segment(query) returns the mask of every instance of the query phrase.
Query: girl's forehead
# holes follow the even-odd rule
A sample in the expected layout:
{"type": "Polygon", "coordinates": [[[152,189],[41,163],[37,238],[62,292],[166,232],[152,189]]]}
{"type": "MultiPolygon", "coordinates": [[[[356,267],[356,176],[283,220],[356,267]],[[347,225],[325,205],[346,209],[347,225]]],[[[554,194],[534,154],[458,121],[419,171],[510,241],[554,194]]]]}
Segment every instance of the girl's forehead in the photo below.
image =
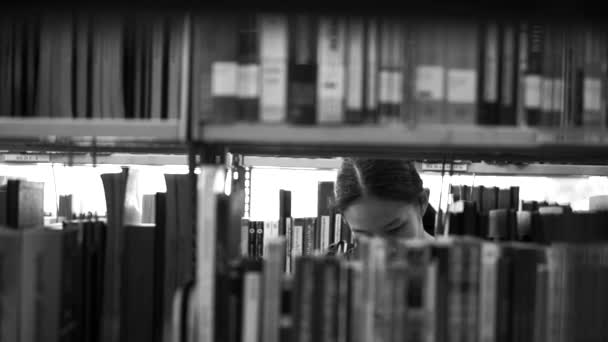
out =
{"type": "Polygon", "coordinates": [[[397,220],[404,221],[417,213],[415,205],[402,201],[387,200],[370,196],[364,196],[352,203],[344,212],[345,217],[352,228],[359,229],[367,227],[376,227],[381,228],[397,220]]]}

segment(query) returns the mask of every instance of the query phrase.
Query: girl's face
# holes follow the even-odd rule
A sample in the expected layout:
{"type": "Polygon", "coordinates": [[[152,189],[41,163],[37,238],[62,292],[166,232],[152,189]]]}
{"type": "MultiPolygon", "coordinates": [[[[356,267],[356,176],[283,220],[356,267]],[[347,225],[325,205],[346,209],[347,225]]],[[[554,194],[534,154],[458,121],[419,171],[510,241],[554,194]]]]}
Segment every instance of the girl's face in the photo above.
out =
{"type": "Polygon", "coordinates": [[[430,236],[424,230],[422,221],[422,217],[426,209],[428,197],[423,195],[418,203],[411,203],[400,201],[382,199],[374,196],[363,196],[352,203],[344,210],[343,214],[351,229],[355,235],[378,236],[401,238],[429,238],[430,236]]]}

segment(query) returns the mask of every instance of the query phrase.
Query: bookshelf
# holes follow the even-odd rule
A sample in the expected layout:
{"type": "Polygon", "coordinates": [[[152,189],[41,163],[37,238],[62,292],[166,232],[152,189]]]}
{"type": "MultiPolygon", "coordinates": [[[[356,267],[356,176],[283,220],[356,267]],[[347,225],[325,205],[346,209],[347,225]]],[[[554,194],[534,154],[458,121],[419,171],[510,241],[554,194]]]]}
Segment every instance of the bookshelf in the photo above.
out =
{"type": "MultiPolygon", "coordinates": [[[[517,175],[528,176],[532,175],[547,176],[577,176],[581,175],[590,176],[604,176],[608,175],[608,166],[602,165],[562,164],[538,163],[514,164],[495,164],[480,162],[456,161],[454,163],[453,174],[499,175],[517,175]]],[[[270,167],[304,169],[339,169],[341,162],[340,158],[300,158],[280,157],[258,156],[245,156],[243,165],[249,167],[270,167]]],[[[419,172],[441,172],[442,162],[436,163],[415,162],[415,166],[419,172]]],[[[450,172],[450,165],[448,161],[445,166],[445,170],[446,174],[450,172]]]]}
{"type": "Polygon", "coordinates": [[[408,127],[403,125],[387,126],[306,126],[260,124],[238,124],[229,125],[203,125],[200,133],[202,145],[218,145],[228,147],[231,151],[242,154],[311,157],[332,157],[352,155],[364,155],[382,157],[414,157],[482,160],[487,159],[518,161],[572,162],[581,163],[602,164],[606,162],[608,154],[608,137],[602,129],[544,129],[540,128],[456,125],[420,125],[416,127],[408,127]]]}
{"type": "Polygon", "coordinates": [[[0,152],[0,163],[28,164],[49,163],[54,163],[68,165],[100,165],[104,164],[123,165],[147,165],[152,166],[175,165],[188,165],[188,159],[186,154],[177,154],[143,153],[139,154],[133,153],[102,153],[95,155],[91,153],[83,152],[75,154],[57,153],[4,153],[0,152]]]}

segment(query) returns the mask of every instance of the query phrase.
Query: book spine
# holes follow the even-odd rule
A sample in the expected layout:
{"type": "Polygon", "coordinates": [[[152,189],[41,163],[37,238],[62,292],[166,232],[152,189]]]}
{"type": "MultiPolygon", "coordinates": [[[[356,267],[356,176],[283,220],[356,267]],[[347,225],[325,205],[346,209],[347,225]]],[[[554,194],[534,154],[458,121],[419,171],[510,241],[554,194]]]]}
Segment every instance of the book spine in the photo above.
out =
{"type": "Polygon", "coordinates": [[[249,252],[249,229],[250,223],[249,219],[242,218],[241,222],[240,253],[241,256],[251,256],[249,252]]]}
{"type": "Polygon", "coordinates": [[[376,123],[378,118],[377,114],[378,110],[378,86],[379,40],[378,18],[368,18],[365,23],[364,42],[365,57],[364,64],[364,76],[363,80],[364,84],[364,109],[365,113],[364,117],[364,121],[368,123],[376,123]]]}
{"type": "Polygon", "coordinates": [[[363,80],[364,58],[364,19],[359,17],[350,17],[348,21],[346,45],[346,65],[347,71],[345,75],[346,79],[346,109],[344,122],[354,124],[363,122],[363,98],[364,84],[363,80]]]}
{"type": "Polygon", "coordinates": [[[308,219],[305,224],[303,228],[302,251],[302,255],[312,255],[315,245],[315,220],[308,219]]]}
{"type": "Polygon", "coordinates": [[[288,106],[287,121],[294,124],[314,124],[316,121],[317,58],[317,49],[316,18],[309,15],[296,15],[290,18],[291,23],[289,26],[289,55],[288,86],[288,106]]]}
{"type": "Polygon", "coordinates": [[[415,110],[419,123],[432,124],[443,123],[444,119],[445,79],[445,68],[443,58],[443,50],[444,44],[442,37],[443,30],[433,23],[425,22],[420,24],[416,31],[417,48],[416,63],[415,90],[414,96],[415,106],[415,110]]]}
{"type": "Polygon", "coordinates": [[[259,272],[254,271],[250,271],[244,273],[243,290],[242,332],[241,341],[244,342],[257,342],[259,337],[259,323],[261,308],[260,310],[261,296],[261,291],[262,277],[259,272]]]}
{"type": "Polygon", "coordinates": [[[518,38],[517,31],[514,24],[510,22],[507,22],[502,24],[502,49],[500,99],[500,106],[499,123],[502,125],[516,125],[516,113],[515,111],[517,82],[516,80],[518,60],[518,38]]]}
{"type": "Polygon", "coordinates": [[[318,60],[317,92],[318,96],[317,109],[317,122],[320,124],[331,124],[342,123],[344,120],[344,91],[345,87],[344,82],[345,38],[345,22],[343,18],[335,17],[319,17],[318,60]]]}
{"type": "Polygon", "coordinates": [[[526,116],[526,123],[530,126],[538,126],[540,123],[542,86],[543,82],[542,71],[542,64],[544,51],[545,29],[542,25],[536,24],[531,24],[529,28],[527,48],[527,68],[524,86],[524,104],[526,116]]]}
{"type": "Polygon", "coordinates": [[[474,24],[455,22],[446,34],[449,53],[447,54],[446,69],[447,84],[446,91],[446,122],[457,124],[474,124],[477,119],[477,115],[476,111],[477,105],[477,72],[476,68],[477,64],[477,29],[474,24]]]}
{"type": "Polygon", "coordinates": [[[496,341],[496,312],[497,302],[496,298],[497,276],[497,262],[499,255],[499,250],[497,245],[485,242],[482,246],[481,256],[480,279],[479,306],[479,342],[496,341]]]}
{"type": "Polygon", "coordinates": [[[247,14],[242,17],[239,23],[238,44],[238,76],[237,95],[239,103],[239,112],[238,119],[242,121],[253,122],[258,121],[259,117],[259,104],[260,88],[259,90],[260,71],[258,45],[258,29],[256,16],[247,14]]]}
{"type": "Polygon", "coordinates": [[[223,167],[213,166],[202,166],[197,185],[197,212],[202,214],[197,216],[196,248],[197,255],[196,286],[197,291],[195,305],[198,316],[198,322],[197,336],[199,340],[213,341],[216,334],[214,317],[216,288],[215,287],[215,274],[217,235],[217,207],[219,190],[217,184],[224,184],[225,174],[223,167]]]}
{"type": "Polygon", "coordinates": [[[304,226],[304,222],[297,219],[294,222],[292,232],[292,239],[291,262],[291,269],[292,273],[296,272],[295,266],[298,257],[303,255],[303,242],[304,226]]]}
{"type": "Polygon", "coordinates": [[[336,243],[342,240],[342,216],[339,212],[335,214],[334,227],[334,243],[336,243]]]}
{"type": "Polygon", "coordinates": [[[293,273],[292,267],[293,249],[294,238],[293,229],[293,223],[292,218],[287,217],[285,220],[285,231],[286,245],[285,243],[286,248],[285,255],[286,258],[285,263],[285,271],[288,275],[293,273]]]}
{"type": "Polygon", "coordinates": [[[258,258],[263,258],[264,256],[264,250],[265,246],[264,242],[267,234],[265,231],[265,223],[262,221],[257,221],[256,224],[256,247],[255,256],[258,258]]]}
{"type": "Polygon", "coordinates": [[[479,124],[497,124],[496,118],[498,99],[498,70],[499,58],[498,54],[499,50],[498,45],[498,24],[493,21],[488,21],[482,25],[482,40],[480,46],[481,53],[480,64],[480,70],[483,75],[479,100],[480,102],[480,108],[478,120],[479,124]]]}
{"type": "Polygon", "coordinates": [[[257,225],[256,221],[249,221],[248,226],[248,256],[251,257],[256,257],[256,247],[257,249],[256,240],[257,225]]]}
{"type": "Polygon", "coordinates": [[[318,313],[313,310],[313,304],[316,300],[314,291],[315,285],[315,261],[310,257],[301,257],[296,260],[294,288],[293,303],[294,318],[293,341],[298,342],[313,342],[313,319],[318,313]]]}
{"type": "Polygon", "coordinates": [[[583,112],[582,117],[584,126],[592,127],[601,123],[601,96],[602,92],[601,81],[601,62],[597,55],[597,42],[594,38],[593,29],[589,27],[584,30],[584,48],[583,53],[584,57],[583,100],[583,112]]]}
{"type": "Polygon", "coordinates": [[[337,320],[338,300],[338,262],[334,259],[326,259],[318,263],[321,270],[321,279],[319,279],[322,287],[320,292],[319,307],[319,325],[318,329],[320,333],[320,337],[319,341],[324,342],[337,342],[337,335],[338,330],[336,324],[337,320]]]}
{"type": "Polygon", "coordinates": [[[379,24],[379,52],[378,75],[378,116],[381,123],[388,121],[391,116],[391,83],[392,69],[391,71],[393,37],[392,22],[388,19],[384,19],[379,24]]]}
{"type": "Polygon", "coordinates": [[[268,123],[278,123],[286,121],[287,105],[287,65],[288,51],[287,41],[288,37],[287,26],[287,18],[282,15],[263,14],[258,18],[260,27],[260,43],[261,77],[260,116],[260,121],[268,123]]]}
{"type": "Polygon", "coordinates": [[[266,258],[263,271],[263,308],[262,341],[269,342],[279,342],[279,320],[281,312],[281,278],[283,273],[282,266],[284,258],[285,242],[283,237],[277,237],[272,239],[268,240],[268,246],[266,258]]]}

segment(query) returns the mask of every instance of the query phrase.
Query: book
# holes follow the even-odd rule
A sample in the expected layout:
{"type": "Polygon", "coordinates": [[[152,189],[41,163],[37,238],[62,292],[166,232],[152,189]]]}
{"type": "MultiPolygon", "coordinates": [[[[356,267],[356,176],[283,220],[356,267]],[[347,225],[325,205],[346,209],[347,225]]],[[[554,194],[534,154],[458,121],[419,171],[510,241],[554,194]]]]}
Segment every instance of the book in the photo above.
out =
{"type": "Polygon", "coordinates": [[[283,264],[285,248],[285,241],[283,237],[276,236],[268,240],[268,252],[265,257],[263,273],[263,290],[262,295],[263,301],[261,313],[264,318],[262,326],[261,336],[263,341],[279,342],[279,320],[281,313],[281,284],[280,280],[283,273],[283,264]]]}
{"type": "Polygon", "coordinates": [[[38,182],[34,182],[16,179],[9,179],[6,184],[3,207],[0,210],[5,213],[5,225],[17,229],[21,229],[37,227],[42,227],[44,223],[43,201],[44,197],[44,183],[38,182]]]}
{"type": "Polygon", "coordinates": [[[318,98],[316,111],[318,124],[333,124],[342,123],[344,119],[344,100],[345,92],[344,77],[345,67],[344,63],[345,59],[346,22],[343,18],[335,16],[321,16],[318,23],[319,27],[318,34],[317,60],[318,65],[317,80],[317,90],[318,98]]]}
{"type": "Polygon", "coordinates": [[[414,105],[413,109],[417,116],[417,122],[425,124],[430,124],[445,123],[445,118],[443,114],[445,112],[444,103],[446,95],[445,88],[446,73],[445,70],[443,37],[446,28],[433,22],[426,21],[422,21],[415,27],[416,53],[415,57],[416,63],[415,86],[413,99],[414,105]]]}
{"type": "Polygon", "coordinates": [[[318,29],[317,25],[318,21],[316,16],[301,14],[295,14],[288,17],[289,28],[288,47],[287,114],[286,122],[296,124],[306,124],[308,125],[317,123],[317,71],[318,67],[317,54],[317,33],[318,29]]]}
{"type": "Polygon", "coordinates": [[[260,122],[273,123],[284,122],[287,115],[287,82],[288,72],[287,68],[288,50],[288,39],[287,16],[279,14],[260,14],[258,18],[259,22],[261,76],[260,115],[260,122]]]}
{"type": "Polygon", "coordinates": [[[364,62],[365,58],[364,41],[364,23],[364,18],[356,16],[347,17],[346,42],[346,58],[345,62],[346,68],[345,108],[344,123],[356,124],[364,122],[363,114],[364,98],[364,62]]]}
{"type": "Polygon", "coordinates": [[[124,251],[122,265],[123,275],[122,279],[121,316],[121,339],[132,341],[150,341],[155,339],[153,327],[155,323],[156,311],[154,296],[155,282],[155,250],[155,225],[149,224],[145,225],[127,225],[123,227],[124,233],[124,251]]]}
{"type": "Polygon", "coordinates": [[[448,51],[445,63],[446,73],[446,89],[445,104],[446,112],[445,117],[447,123],[462,124],[473,124],[478,121],[477,104],[477,84],[478,78],[477,71],[478,59],[477,55],[478,47],[478,29],[475,24],[456,21],[451,23],[449,31],[446,32],[446,50],[448,51]]]}
{"type": "Polygon", "coordinates": [[[258,35],[258,21],[256,15],[247,14],[243,14],[238,23],[238,86],[237,95],[238,93],[239,109],[238,120],[250,122],[259,120],[259,103],[260,92],[259,79],[260,69],[258,35]]]}

